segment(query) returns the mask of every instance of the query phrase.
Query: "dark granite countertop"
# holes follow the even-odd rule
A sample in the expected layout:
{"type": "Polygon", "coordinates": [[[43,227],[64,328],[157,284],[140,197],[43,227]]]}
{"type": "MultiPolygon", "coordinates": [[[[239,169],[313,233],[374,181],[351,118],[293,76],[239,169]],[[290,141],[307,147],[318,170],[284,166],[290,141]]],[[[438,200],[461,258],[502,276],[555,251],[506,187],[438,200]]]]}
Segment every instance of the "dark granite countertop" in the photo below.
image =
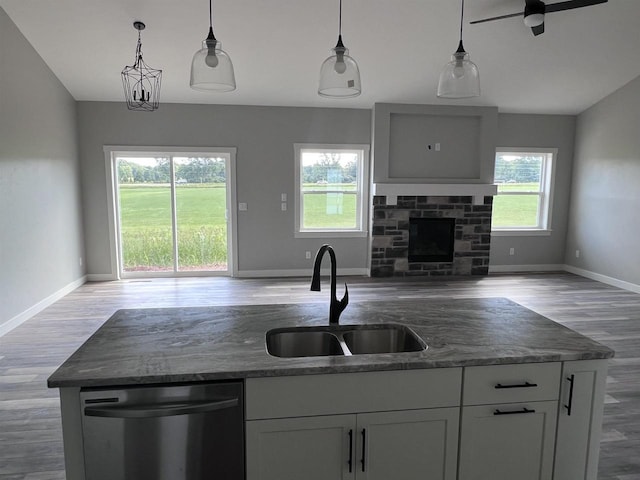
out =
{"type": "Polygon", "coordinates": [[[505,298],[468,299],[353,303],[342,313],[341,324],[398,323],[411,327],[429,346],[424,352],[297,358],[280,358],[269,355],[265,347],[265,333],[272,328],[328,324],[328,303],[287,305],[224,306],[119,310],[48,379],[48,387],[79,387],[186,382],[271,376],[431,368],[611,358],[614,351],[505,298]]]}

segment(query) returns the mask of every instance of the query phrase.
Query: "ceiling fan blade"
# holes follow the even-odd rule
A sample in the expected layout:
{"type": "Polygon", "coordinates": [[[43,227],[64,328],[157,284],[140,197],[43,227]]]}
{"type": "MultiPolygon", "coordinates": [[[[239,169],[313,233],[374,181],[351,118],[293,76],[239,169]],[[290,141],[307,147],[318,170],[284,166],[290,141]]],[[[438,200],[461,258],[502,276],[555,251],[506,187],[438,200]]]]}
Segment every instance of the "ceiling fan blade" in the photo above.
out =
{"type": "Polygon", "coordinates": [[[498,20],[515,17],[519,16],[523,16],[524,15],[523,11],[518,13],[510,14],[499,16],[473,21],[470,22],[470,24],[475,24],[488,22],[498,20]]]}
{"type": "Polygon", "coordinates": [[[539,25],[531,28],[532,31],[534,36],[535,36],[541,35],[545,31],[544,27],[544,23],[543,23],[539,25]]]}
{"type": "Polygon", "coordinates": [[[609,0],[571,0],[558,3],[550,4],[546,4],[546,13],[562,11],[573,9],[586,7],[599,4],[607,3],[609,0]]]}

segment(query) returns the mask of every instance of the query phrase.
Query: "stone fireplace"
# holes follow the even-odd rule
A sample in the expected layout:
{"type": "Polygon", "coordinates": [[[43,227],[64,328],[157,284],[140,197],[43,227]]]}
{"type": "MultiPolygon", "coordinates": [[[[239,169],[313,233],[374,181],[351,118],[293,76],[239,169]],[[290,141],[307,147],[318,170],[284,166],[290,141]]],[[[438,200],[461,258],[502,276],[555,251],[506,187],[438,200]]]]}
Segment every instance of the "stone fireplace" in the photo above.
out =
{"type": "Polygon", "coordinates": [[[397,186],[385,185],[382,189],[379,184],[374,190],[373,204],[371,277],[400,276],[488,275],[491,226],[492,202],[495,189],[494,185],[458,185],[454,186],[438,185],[433,188],[426,186],[397,186]],[[431,234],[423,235],[427,244],[417,248],[417,256],[413,244],[410,252],[410,236],[430,228],[431,234]],[[449,256],[443,253],[447,246],[444,232],[451,227],[452,252],[449,256]],[[410,195],[405,193],[423,193],[434,192],[469,193],[466,195],[410,195]],[[420,219],[437,219],[431,226],[420,219]],[[443,237],[437,241],[434,237],[443,237]]]}

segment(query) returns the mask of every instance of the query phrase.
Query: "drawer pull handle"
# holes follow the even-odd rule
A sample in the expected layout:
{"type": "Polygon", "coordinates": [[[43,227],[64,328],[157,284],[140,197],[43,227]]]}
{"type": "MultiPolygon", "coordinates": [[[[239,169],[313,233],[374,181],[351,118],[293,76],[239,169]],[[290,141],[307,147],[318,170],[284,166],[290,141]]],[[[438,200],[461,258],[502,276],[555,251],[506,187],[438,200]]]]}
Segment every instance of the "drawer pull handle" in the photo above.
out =
{"type": "Polygon", "coordinates": [[[574,384],[575,375],[573,374],[569,377],[567,377],[567,379],[570,383],[569,398],[568,403],[567,405],[563,405],[567,410],[567,415],[569,416],[571,415],[573,398],[574,384]]]}
{"type": "Polygon", "coordinates": [[[528,388],[535,387],[539,386],[535,383],[526,382],[523,384],[519,384],[503,385],[499,383],[495,385],[495,389],[501,389],[522,388],[528,388]]]}
{"type": "Polygon", "coordinates": [[[365,455],[366,447],[365,449],[366,433],[366,429],[362,429],[361,436],[362,434],[362,455],[361,460],[362,468],[362,472],[365,472],[365,455]]]}
{"type": "Polygon", "coordinates": [[[508,411],[502,411],[498,409],[495,410],[493,414],[496,415],[505,415],[520,414],[524,414],[535,413],[535,409],[528,409],[525,407],[520,410],[508,411]]]}
{"type": "Polygon", "coordinates": [[[349,460],[348,458],[349,473],[352,473],[353,457],[353,431],[354,430],[350,429],[348,434],[349,438],[349,460]]]}

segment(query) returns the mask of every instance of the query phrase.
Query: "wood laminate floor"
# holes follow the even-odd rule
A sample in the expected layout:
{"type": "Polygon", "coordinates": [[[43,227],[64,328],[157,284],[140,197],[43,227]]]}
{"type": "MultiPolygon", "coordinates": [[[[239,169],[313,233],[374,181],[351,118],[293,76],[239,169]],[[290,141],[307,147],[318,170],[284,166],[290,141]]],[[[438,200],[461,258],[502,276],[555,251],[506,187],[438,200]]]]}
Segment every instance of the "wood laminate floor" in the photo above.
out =
{"type": "MultiPolygon", "coordinates": [[[[65,478],[59,407],[58,392],[45,386],[47,377],[118,309],[127,308],[318,302],[328,301],[329,291],[324,285],[321,293],[309,291],[309,279],[234,279],[223,277],[138,280],[97,283],[87,283],[4,336],[0,338],[0,480],[60,480],[65,478]]],[[[640,480],[640,295],[566,273],[521,275],[494,275],[478,278],[437,279],[372,279],[360,277],[344,277],[339,280],[348,282],[351,302],[392,299],[427,301],[432,298],[455,299],[469,297],[506,297],[615,349],[616,357],[610,361],[600,458],[599,480],[640,480]]]]}

